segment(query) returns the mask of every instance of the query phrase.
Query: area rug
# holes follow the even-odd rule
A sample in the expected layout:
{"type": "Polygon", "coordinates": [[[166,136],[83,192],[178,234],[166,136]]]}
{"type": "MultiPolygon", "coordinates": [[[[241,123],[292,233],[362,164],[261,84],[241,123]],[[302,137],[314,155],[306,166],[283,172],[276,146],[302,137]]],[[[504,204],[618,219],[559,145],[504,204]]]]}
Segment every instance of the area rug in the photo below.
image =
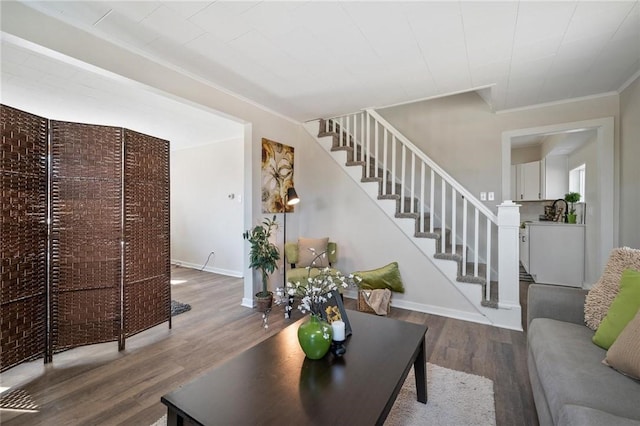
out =
{"type": "MultiPolygon", "coordinates": [[[[493,381],[487,378],[441,367],[427,362],[428,376],[427,384],[428,392],[428,401],[427,405],[417,402],[416,397],[415,378],[412,368],[407,378],[386,421],[384,426],[411,426],[426,425],[449,426],[492,426],[496,425],[493,381]]],[[[164,416],[150,426],[166,426],[166,416],[164,416]]]]}
{"type": "Polygon", "coordinates": [[[13,389],[15,390],[10,390],[0,393],[0,410],[11,410],[20,411],[33,412],[38,410],[38,405],[35,404],[30,394],[24,390],[20,389],[13,389]]]}
{"type": "Polygon", "coordinates": [[[173,300],[171,302],[171,316],[175,316],[191,310],[191,306],[189,304],[183,303],[173,300]]]}
{"type": "Polygon", "coordinates": [[[409,373],[392,409],[385,423],[386,426],[432,425],[447,426],[487,426],[496,424],[493,381],[487,378],[441,367],[427,362],[427,386],[428,404],[421,404],[416,399],[416,390],[413,368],[409,373]]]}

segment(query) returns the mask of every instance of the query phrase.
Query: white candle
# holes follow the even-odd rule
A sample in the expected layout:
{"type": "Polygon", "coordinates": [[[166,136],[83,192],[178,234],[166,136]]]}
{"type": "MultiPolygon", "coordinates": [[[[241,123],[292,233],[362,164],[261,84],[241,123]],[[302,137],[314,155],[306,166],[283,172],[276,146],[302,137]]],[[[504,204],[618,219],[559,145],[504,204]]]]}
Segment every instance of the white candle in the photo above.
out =
{"type": "Polygon", "coordinates": [[[342,321],[335,321],[330,325],[332,326],[333,334],[333,340],[336,341],[344,341],[345,339],[345,323],[342,321]]]}

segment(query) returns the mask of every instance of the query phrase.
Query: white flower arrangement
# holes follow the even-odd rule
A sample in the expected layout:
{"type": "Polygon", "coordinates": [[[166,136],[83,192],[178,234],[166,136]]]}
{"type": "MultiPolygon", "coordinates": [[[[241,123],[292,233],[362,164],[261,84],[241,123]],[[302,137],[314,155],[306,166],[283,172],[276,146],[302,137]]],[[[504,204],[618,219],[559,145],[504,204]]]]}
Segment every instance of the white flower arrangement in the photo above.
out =
{"type": "MultiPolygon", "coordinates": [[[[321,318],[323,305],[329,301],[333,296],[332,291],[340,289],[345,289],[350,286],[354,286],[362,280],[361,278],[350,274],[346,276],[339,271],[327,267],[321,268],[318,275],[311,277],[311,269],[316,267],[316,260],[326,257],[326,251],[315,256],[311,263],[311,266],[307,267],[308,275],[306,280],[298,283],[288,282],[285,288],[277,288],[275,292],[276,296],[275,305],[285,304],[284,318],[288,319],[293,308],[288,302],[290,298],[299,298],[298,308],[303,314],[310,313],[321,318]]],[[[263,313],[263,328],[268,329],[268,318],[270,311],[263,313]]],[[[317,254],[314,249],[310,248],[311,253],[317,254]]]]}
{"type": "MultiPolygon", "coordinates": [[[[285,291],[287,296],[299,299],[298,309],[304,314],[310,312],[312,315],[321,316],[323,305],[333,297],[332,292],[341,288],[346,289],[351,285],[355,285],[355,280],[359,281],[362,279],[351,274],[345,276],[339,271],[327,267],[321,268],[318,275],[311,277],[311,269],[318,258],[326,256],[326,251],[317,255],[311,263],[311,266],[307,267],[308,273],[307,280],[296,283],[288,282],[285,291]]],[[[285,318],[289,317],[292,308],[288,303],[285,309],[285,318]]],[[[310,249],[314,254],[314,249],[310,249]]]]}

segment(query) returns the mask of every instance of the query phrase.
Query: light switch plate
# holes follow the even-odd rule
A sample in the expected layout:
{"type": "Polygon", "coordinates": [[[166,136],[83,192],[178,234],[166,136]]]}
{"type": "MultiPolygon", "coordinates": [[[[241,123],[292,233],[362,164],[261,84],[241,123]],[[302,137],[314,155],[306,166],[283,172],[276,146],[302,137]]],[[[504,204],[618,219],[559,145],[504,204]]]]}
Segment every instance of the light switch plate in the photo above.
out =
{"type": "Polygon", "coordinates": [[[487,199],[487,193],[485,192],[480,192],[480,200],[482,201],[486,201],[487,199]]]}
{"type": "Polygon", "coordinates": [[[488,195],[488,200],[491,201],[495,200],[495,196],[494,192],[489,192],[488,195]]]}

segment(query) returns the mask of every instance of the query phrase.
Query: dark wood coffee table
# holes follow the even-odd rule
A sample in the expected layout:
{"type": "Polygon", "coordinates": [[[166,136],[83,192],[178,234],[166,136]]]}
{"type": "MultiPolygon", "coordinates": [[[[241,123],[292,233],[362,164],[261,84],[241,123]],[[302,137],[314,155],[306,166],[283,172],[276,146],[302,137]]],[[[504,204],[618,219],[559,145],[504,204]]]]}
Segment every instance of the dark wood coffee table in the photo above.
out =
{"type": "Polygon", "coordinates": [[[349,310],[348,315],[354,333],[347,340],[347,353],[340,359],[330,354],[317,361],[307,359],[301,349],[297,340],[297,330],[303,319],[191,382],[181,386],[176,390],[163,396],[161,400],[168,408],[167,425],[179,425],[191,422],[204,425],[264,425],[273,424],[316,425],[383,424],[396,399],[410,368],[414,366],[418,401],[427,403],[426,380],[425,337],[427,326],[410,323],[349,310]]]}

